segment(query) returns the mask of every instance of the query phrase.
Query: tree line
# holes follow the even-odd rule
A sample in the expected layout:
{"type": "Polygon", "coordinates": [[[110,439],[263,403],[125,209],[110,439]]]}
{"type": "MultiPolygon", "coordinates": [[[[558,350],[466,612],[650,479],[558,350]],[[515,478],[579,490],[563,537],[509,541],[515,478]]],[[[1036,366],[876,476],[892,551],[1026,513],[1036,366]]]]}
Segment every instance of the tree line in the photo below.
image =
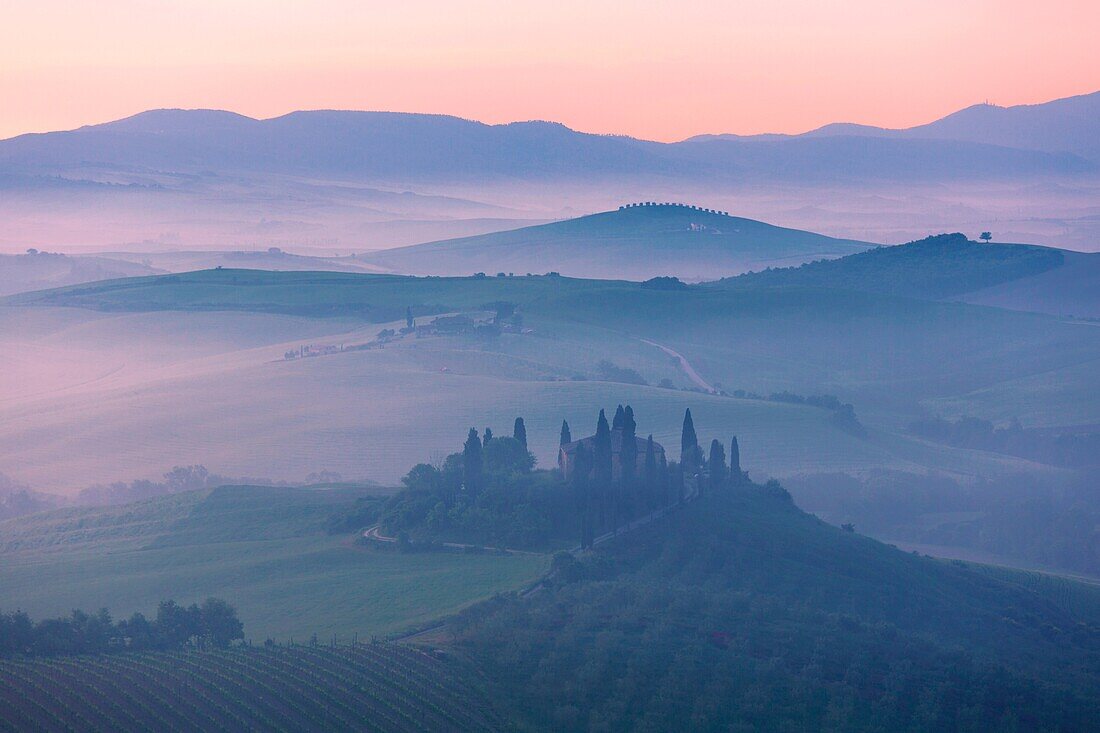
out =
{"type": "Polygon", "coordinates": [[[106,607],[93,614],[75,609],[70,616],[34,621],[23,611],[0,613],[0,657],[73,655],[128,650],[161,650],[186,648],[223,648],[243,638],[243,626],[234,607],[222,599],[208,598],[201,604],[183,606],[172,600],[161,601],[155,617],[150,620],[138,612],[129,618],[115,621],[106,607]]]}
{"type": "Polygon", "coordinates": [[[535,470],[535,459],[528,449],[526,426],[522,417],[515,418],[511,436],[498,436],[488,427],[482,432],[470,427],[462,449],[437,464],[418,463],[402,480],[405,489],[387,500],[376,515],[383,530],[398,536],[400,549],[446,541],[501,547],[527,548],[543,546],[553,539],[579,538],[581,547],[590,548],[598,536],[695,495],[746,481],[736,436],[730,441],[728,457],[725,444],[715,439],[706,453],[699,444],[690,410],[684,413],[680,461],[670,460],[651,435],[641,440],[632,406],[619,405],[610,424],[603,409],[599,412],[593,437],[574,443],[570,426],[563,420],[558,445],[571,470],[535,470]]]}

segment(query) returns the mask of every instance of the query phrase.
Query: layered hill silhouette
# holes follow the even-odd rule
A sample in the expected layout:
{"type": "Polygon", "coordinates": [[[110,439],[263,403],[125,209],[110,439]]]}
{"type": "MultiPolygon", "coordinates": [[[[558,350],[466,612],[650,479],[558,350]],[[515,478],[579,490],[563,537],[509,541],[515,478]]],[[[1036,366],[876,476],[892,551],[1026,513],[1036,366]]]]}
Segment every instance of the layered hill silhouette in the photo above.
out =
{"type": "Polygon", "coordinates": [[[823,287],[925,299],[951,299],[978,304],[1064,316],[1100,317],[1100,294],[1095,286],[1100,279],[1100,254],[1075,252],[1023,244],[987,244],[969,240],[964,234],[939,235],[897,246],[881,247],[829,261],[820,261],[725,279],[718,285],[728,287],[762,287],[795,286],[823,287]]]}
{"type": "Polygon", "coordinates": [[[554,271],[571,276],[639,280],[668,275],[688,280],[713,279],[717,276],[836,257],[864,250],[873,245],[773,225],[683,204],[626,205],[620,209],[564,221],[500,232],[368,253],[357,258],[362,263],[400,273],[424,275],[459,275],[482,271],[492,275],[498,272],[524,274],[554,271]]]}
{"type": "Polygon", "coordinates": [[[895,132],[842,124],[799,136],[705,136],[670,144],[579,132],[557,123],[536,121],[493,125],[442,115],[348,111],[301,111],[263,121],[220,110],[152,110],[121,120],[67,131],[25,135],[0,141],[0,176],[11,185],[28,185],[24,176],[63,176],[102,180],[106,171],[130,175],[170,172],[224,176],[232,173],[314,175],[394,182],[594,181],[624,177],[688,181],[840,181],[870,178],[896,181],[953,180],[1096,172],[1097,94],[1026,108],[973,107],[921,128],[895,132]]]}
{"type": "Polygon", "coordinates": [[[167,249],[307,249],[320,254],[344,254],[479,234],[601,210],[625,200],[695,200],[757,218],[782,219],[786,225],[883,243],[922,236],[930,226],[947,231],[995,228],[1003,239],[1050,242],[1085,251],[1095,249],[1094,192],[1098,177],[1096,94],[1021,108],[973,107],[919,128],[897,131],[836,124],[802,135],[704,136],[668,143],[581,132],[553,122],[532,121],[493,125],[444,115],[328,110],[302,111],[260,120],[227,111],[163,109],[73,130],[24,135],[0,141],[0,215],[5,221],[0,248],[15,252],[29,248],[145,251],[167,249]],[[1005,200],[1020,202],[1006,218],[1005,200]]]}

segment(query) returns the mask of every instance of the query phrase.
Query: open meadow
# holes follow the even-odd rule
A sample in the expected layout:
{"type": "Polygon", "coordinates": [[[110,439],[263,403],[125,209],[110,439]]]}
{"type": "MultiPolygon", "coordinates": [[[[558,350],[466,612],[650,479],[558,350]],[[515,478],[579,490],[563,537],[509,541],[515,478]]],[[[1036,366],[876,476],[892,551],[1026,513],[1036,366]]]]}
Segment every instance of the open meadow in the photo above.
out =
{"type": "Polygon", "coordinates": [[[315,632],[321,639],[382,636],[434,620],[495,593],[521,588],[544,571],[549,559],[536,555],[453,554],[449,553],[405,554],[368,549],[354,544],[355,534],[327,534],[327,522],[365,491],[345,489],[289,489],[274,487],[224,487],[210,491],[172,495],[117,507],[64,509],[0,523],[0,588],[5,598],[18,599],[18,607],[37,618],[64,615],[74,608],[107,608],[119,618],[139,611],[148,615],[166,598],[187,604],[215,595],[238,607],[248,637],[258,644],[270,637],[282,641],[307,641],[315,632]]]}

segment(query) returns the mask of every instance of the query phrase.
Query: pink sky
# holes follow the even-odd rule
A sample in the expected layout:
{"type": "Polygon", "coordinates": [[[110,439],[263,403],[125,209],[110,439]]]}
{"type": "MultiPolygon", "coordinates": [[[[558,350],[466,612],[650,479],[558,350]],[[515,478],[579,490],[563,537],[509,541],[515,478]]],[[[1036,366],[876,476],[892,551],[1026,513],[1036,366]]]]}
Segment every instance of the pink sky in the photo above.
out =
{"type": "Polygon", "coordinates": [[[702,0],[698,2],[563,0],[530,3],[519,0],[314,0],[6,0],[0,30],[0,137],[106,121],[154,107],[221,108],[265,118],[297,109],[336,108],[447,113],[492,122],[549,118],[582,130],[673,140],[704,132],[800,132],[834,120],[895,127],[916,125],[984,99],[1002,105],[1039,102],[1100,89],[1100,3],[1095,0],[702,0]]]}

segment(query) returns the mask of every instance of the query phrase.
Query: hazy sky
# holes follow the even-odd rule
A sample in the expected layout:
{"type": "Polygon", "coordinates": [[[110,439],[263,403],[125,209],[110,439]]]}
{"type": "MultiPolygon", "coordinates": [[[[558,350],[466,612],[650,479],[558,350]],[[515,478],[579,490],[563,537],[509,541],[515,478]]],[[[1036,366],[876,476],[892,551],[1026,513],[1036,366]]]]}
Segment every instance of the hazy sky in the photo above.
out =
{"type": "Polygon", "coordinates": [[[605,0],[386,0],[3,0],[0,28],[0,137],[103,121],[155,107],[212,107],[266,118],[296,109],[335,108],[441,112],[493,122],[550,118],[582,130],[672,140],[704,132],[799,132],[834,120],[902,127],[922,123],[974,102],[1031,103],[1100,89],[1100,0],[730,0],[609,2],[605,0]]]}

